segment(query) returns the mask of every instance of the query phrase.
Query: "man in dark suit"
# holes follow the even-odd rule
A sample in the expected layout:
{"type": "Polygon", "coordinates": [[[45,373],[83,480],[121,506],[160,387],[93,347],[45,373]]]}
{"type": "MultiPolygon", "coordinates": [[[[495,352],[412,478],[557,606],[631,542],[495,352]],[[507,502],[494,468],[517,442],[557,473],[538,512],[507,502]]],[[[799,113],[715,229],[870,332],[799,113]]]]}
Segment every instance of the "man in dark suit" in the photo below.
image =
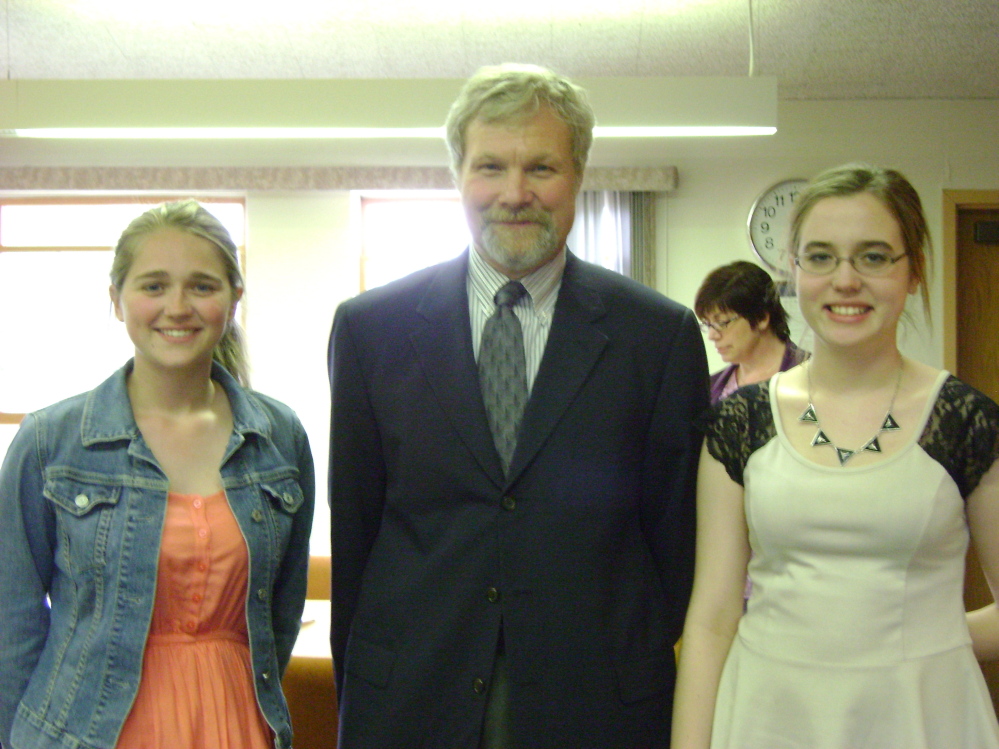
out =
{"type": "Polygon", "coordinates": [[[474,243],[464,255],[343,303],[336,313],[330,347],[332,410],[330,479],[333,553],[333,651],[341,714],[341,749],[522,747],[532,749],[635,749],[667,746],[674,675],[673,647],[681,630],[692,577],[695,474],[700,441],[693,422],[707,404],[707,366],[696,320],[690,311],[635,282],[577,259],[564,248],[592,137],[593,115],[580,88],[542,68],[509,65],[483,69],[466,84],[447,117],[448,145],[474,243]]]}

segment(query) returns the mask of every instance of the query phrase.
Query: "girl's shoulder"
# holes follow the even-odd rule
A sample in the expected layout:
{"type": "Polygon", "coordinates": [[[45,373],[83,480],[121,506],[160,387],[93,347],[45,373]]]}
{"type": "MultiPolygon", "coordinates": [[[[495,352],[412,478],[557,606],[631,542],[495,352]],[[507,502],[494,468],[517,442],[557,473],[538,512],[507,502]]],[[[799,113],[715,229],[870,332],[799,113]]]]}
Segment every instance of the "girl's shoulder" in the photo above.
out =
{"type": "Polygon", "coordinates": [[[919,442],[924,451],[945,468],[958,485],[962,497],[966,498],[977,486],[983,475],[999,458],[999,406],[988,396],[952,375],[946,374],[932,407],[919,442]]]}
{"type": "Polygon", "coordinates": [[[731,478],[739,484],[743,483],[743,473],[750,456],[777,435],[770,403],[771,393],[771,382],[765,381],[741,388],[712,406],[701,419],[701,428],[705,435],[705,443],[710,454],[724,465],[731,478]]]}

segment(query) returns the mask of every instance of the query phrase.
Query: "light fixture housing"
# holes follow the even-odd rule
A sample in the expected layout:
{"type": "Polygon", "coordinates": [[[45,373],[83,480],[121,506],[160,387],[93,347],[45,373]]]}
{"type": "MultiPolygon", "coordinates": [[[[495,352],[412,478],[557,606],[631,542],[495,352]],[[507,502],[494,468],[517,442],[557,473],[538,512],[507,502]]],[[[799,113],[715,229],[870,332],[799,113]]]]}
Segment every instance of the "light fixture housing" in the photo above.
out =
{"type": "MultiPolygon", "coordinates": [[[[290,140],[443,138],[442,122],[463,81],[456,79],[240,80],[0,80],[0,137],[77,139],[212,140],[225,139],[290,140]]],[[[642,138],[767,135],[777,131],[777,83],[774,77],[612,78],[578,79],[578,83],[586,89],[597,116],[596,138],[642,138]]]]}

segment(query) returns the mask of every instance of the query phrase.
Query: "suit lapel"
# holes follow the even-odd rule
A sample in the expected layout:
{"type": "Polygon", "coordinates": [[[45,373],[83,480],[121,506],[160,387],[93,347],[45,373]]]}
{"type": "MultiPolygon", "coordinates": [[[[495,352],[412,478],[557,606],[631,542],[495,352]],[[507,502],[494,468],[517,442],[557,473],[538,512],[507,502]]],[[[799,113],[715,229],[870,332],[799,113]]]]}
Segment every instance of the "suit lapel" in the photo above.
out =
{"type": "Polygon", "coordinates": [[[467,289],[467,252],[455,260],[441,265],[437,274],[428,286],[424,296],[415,309],[426,322],[425,326],[414,331],[411,338],[425,374],[442,408],[447,414],[454,428],[483,470],[499,487],[505,485],[502,470],[489,428],[478,380],[478,373],[472,349],[467,289]]]}
{"type": "Polygon", "coordinates": [[[587,268],[569,253],[544,354],[525,412],[514,456],[511,464],[509,477],[512,481],[536,455],[590,374],[608,341],[607,335],[592,323],[604,315],[605,307],[599,293],[587,284],[587,268]]]}

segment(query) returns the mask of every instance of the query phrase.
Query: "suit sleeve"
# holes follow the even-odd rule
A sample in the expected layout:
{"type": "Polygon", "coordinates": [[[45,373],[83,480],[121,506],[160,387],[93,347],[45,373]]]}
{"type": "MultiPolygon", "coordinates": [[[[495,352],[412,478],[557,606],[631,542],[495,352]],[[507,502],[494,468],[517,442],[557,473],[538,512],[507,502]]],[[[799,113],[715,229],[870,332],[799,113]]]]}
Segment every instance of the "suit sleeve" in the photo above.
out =
{"type": "Polygon", "coordinates": [[[647,441],[643,477],[643,524],[658,566],[669,609],[668,630],[674,642],[680,637],[692,586],[694,561],[696,475],[702,437],[697,425],[700,416],[708,406],[709,381],[704,346],[693,313],[686,309],[666,353],[667,358],[647,441]]]}
{"type": "Polygon", "coordinates": [[[332,620],[331,643],[338,694],[342,693],[347,642],[359,598],[362,576],[380,526],[385,494],[385,470],[380,435],[363,370],[362,351],[355,337],[349,304],[342,304],[335,315],[329,350],[329,370],[331,389],[331,421],[329,475],[332,545],[332,620]]]}

